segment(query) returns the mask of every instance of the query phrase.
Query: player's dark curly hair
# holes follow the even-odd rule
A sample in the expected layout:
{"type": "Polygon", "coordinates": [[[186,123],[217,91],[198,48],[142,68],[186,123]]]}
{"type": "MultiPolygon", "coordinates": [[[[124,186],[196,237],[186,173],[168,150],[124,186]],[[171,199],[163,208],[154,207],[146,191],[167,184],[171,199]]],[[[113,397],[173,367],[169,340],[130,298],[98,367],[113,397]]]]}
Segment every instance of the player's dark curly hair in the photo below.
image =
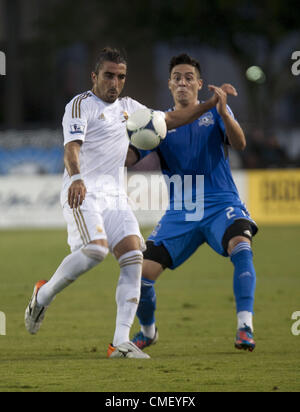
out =
{"type": "Polygon", "coordinates": [[[185,53],[180,54],[180,55],[172,57],[172,58],[169,64],[169,73],[171,74],[172,71],[174,67],[180,64],[187,64],[192,66],[195,67],[199,75],[200,78],[201,76],[201,67],[199,62],[198,61],[187,54],[185,53]]]}
{"type": "Polygon", "coordinates": [[[123,64],[127,65],[126,57],[125,55],[125,51],[121,51],[115,48],[108,47],[104,47],[100,52],[97,62],[96,62],[94,71],[97,75],[98,74],[101,67],[104,62],[107,61],[113,62],[117,64],[123,64]]]}

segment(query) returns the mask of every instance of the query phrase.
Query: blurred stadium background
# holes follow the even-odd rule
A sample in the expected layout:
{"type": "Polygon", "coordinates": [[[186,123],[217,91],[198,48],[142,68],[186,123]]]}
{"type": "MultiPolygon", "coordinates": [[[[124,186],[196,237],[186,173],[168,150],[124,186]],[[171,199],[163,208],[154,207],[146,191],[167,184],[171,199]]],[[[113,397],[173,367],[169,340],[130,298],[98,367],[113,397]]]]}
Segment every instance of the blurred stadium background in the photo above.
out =
{"type": "MultiPolygon", "coordinates": [[[[300,38],[297,1],[254,1],[216,0],[200,2],[196,0],[176,1],[149,1],[145,3],[133,0],[129,3],[118,0],[111,2],[90,0],[82,7],[82,1],[72,0],[0,0],[0,50],[6,54],[6,75],[0,78],[0,227],[23,226],[64,226],[59,207],[60,177],[63,171],[63,153],[61,121],[66,103],[75,95],[90,88],[90,75],[99,50],[106,44],[126,49],[128,58],[129,72],[125,93],[151,107],[164,110],[172,104],[167,86],[169,58],[185,50],[198,58],[201,62],[205,84],[231,82],[239,90],[239,98],[228,101],[246,133],[248,146],[244,153],[230,152],[230,158],[238,186],[252,213],[259,223],[300,223],[300,158],[300,77],[292,74],[292,53],[300,47],[300,38]]],[[[136,168],[138,172],[158,169],[158,160],[151,156],[136,168]]],[[[157,212],[147,216],[143,212],[139,217],[141,224],[153,224],[158,218],[157,212]]],[[[205,86],[201,98],[208,97],[205,86]]]]}

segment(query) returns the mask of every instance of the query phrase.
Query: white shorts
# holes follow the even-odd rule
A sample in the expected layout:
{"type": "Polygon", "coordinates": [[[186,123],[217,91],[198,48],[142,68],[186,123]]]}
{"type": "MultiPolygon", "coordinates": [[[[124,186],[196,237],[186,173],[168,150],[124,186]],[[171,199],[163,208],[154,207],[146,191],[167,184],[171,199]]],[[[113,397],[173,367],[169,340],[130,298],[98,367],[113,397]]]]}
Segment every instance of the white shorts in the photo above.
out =
{"type": "Polygon", "coordinates": [[[145,243],[140,231],[137,220],[133,212],[128,203],[128,199],[126,195],[108,195],[100,192],[94,193],[88,192],[82,205],[76,209],[71,209],[66,201],[63,207],[63,211],[64,217],[67,223],[68,235],[68,243],[72,252],[86,245],[92,241],[103,239],[107,240],[111,253],[118,243],[126,237],[132,235],[138,236],[141,240],[141,251],[145,250],[145,243]]]}

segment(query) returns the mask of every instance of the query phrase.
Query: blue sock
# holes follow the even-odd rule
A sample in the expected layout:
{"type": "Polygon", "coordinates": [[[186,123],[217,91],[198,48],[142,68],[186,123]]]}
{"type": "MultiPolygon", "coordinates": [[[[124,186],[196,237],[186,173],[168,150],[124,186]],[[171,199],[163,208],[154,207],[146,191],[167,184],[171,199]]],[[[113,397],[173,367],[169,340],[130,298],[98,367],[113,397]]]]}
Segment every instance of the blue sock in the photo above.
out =
{"type": "Polygon", "coordinates": [[[255,290],[256,284],[256,274],[255,269],[253,263],[253,255],[251,245],[246,242],[241,242],[236,246],[232,252],[230,257],[235,269],[234,272],[234,280],[233,285],[236,302],[237,313],[243,311],[253,312],[255,290]]]}
{"type": "Polygon", "coordinates": [[[141,295],[139,305],[137,311],[137,316],[141,325],[145,325],[146,326],[151,325],[155,322],[155,318],[154,314],[156,309],[156,295],[154,285],[156,282],[142,277],[141,288],[141,295]]]}

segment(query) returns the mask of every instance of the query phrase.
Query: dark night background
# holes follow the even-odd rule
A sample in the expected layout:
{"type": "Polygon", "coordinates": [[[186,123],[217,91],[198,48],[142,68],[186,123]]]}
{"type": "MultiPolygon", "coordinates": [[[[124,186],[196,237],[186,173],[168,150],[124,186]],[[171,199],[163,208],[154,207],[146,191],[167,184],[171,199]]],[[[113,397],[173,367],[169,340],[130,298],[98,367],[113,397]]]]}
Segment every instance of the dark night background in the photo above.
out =
{"type": "MultiPolygon", "coordinates": [[[[233,168],[256,168],[295,167],[300,166],[300,78],[291,73],[293,51],[300,50],[299,2],[295,0],[280,1],[212,0],[208,1],[190,0],[139,1],[67,0],[0,0],[0,50],[5,52],[7,61],[6,76],[0,76],[0,150],[39,145],[48,148],[58,146],[61,136],[61,121],[66,103],[77,94],[91,88],[90,75],[100,49],[106,45],[125,49],[128,57],[128,77],[124,93],[155,109],[167,110],[172,102],[167,86],[169,60],[174,55],[186,50],[200,61],[206,86],[210,83],[219,85],[226,81],[235,85],[239,92],[239,98],[229,98],[229,103],[247,135],[248,145],[245,153],[233,155],[233,168]],[[257,82],[246,79],[246,70],[252,66],[259,66],[265,75],[257,82]]],[[[205,99],[208,95],[205,87],[200,98],[205,99]]],[[[0,173],[7,173],[7,169],[0,167],[0,173]]]]}

